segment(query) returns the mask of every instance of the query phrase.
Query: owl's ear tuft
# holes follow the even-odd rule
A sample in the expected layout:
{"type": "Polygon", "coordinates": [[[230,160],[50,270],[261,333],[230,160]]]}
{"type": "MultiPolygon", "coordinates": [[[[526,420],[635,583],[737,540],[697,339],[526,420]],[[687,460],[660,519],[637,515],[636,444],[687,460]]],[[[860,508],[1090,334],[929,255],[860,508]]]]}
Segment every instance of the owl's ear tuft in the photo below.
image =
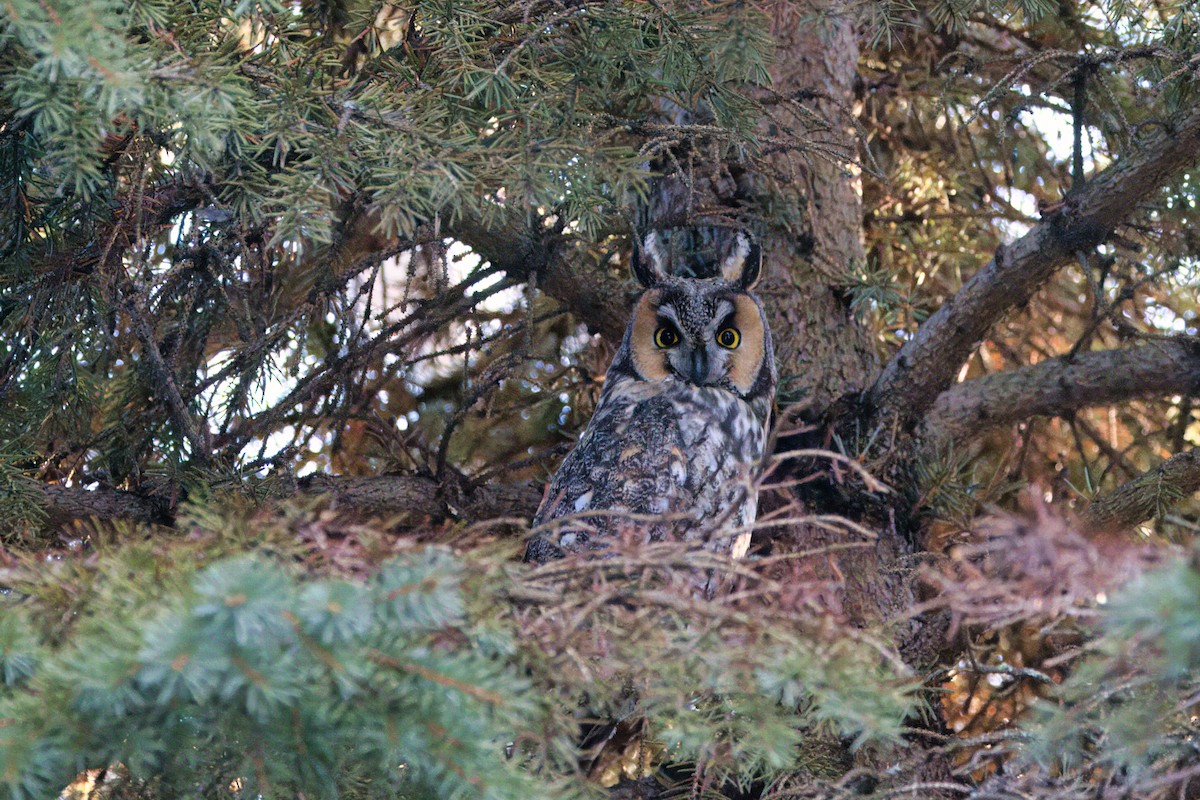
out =
{"type": "Polygon", "coordinates": [[[634,277],[644,288],[649,288],[668,279],[665,257],[661,249],[657,236],[652,232],[646,235],[640,246],[635,245],[631,258],[631,270],[634,277]]]}
{"type": "Polygon", "coordinates": [[[720,265],[720,275],[722,279],[733,284],[742,290],[750,290],[756,285],[761,275],[762,258],[760,246],[744,233],[739,232],[732,250],[720,265]]]}

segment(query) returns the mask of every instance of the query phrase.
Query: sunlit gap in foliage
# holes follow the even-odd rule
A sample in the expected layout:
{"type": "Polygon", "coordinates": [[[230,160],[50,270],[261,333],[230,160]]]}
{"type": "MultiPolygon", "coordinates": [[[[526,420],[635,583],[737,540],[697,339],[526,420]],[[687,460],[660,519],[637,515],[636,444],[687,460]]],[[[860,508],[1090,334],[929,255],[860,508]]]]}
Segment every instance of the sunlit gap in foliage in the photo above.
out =
{"type": "MultiPolygon", "coordinates": [[[[1049,159],[1064,164],[1071,164],[1074,152],[1074,127],[1070,108],[1058,108],[1044,97],[1037,97],[1038,104],[1032,102],[1019,110],[1019,118],[1023,126],[1045,143],[1049,159]]],[[[1014,241],[1027,233],[1041,214],[1037,198],[1033,194],[1013,186],[996,185],[1002,200],[1025,217],[1028,222],[1000,219],[998,224],[1007,241],[1014,241]]],[[[1094,142],[1103,140],[1103,133],[1095,127],[1085,126],[1081,139],[1081,154],[1086,175],[1109,164],[1109,159],[1095,150],[1094,142]]],[[[1029,84],[1023,84],[1015,88],[1021,95],[1034,100],[1033,91],[1029,84]]],[[[1043,185],[1043,178],[1039,176],[1034,179],[1039,186],[1043,185]]],[[[998,121],[1001,114],[997,110],[991,115],[998,121]]],[[[1020,130],[1011,135],[1021,135],[1020,130]]]]}
{"type": "MultiPolygon", "coordinates": [[[[501,386],[509,380],[520,381],[522,391],[532,395],[543,394],[542,380],[563,368],[568,368],[593,340],[584,324],[577,324],[575,333],[563,339],[560,357],[554,362],[532,357],[524,371],[518,370],[500,381],[501,386]]],[[[497,273],[478,282],[475,291],[484,298],[474,307],[479,311],[495,315],[512,315],[531,302],[528,287],[511,287],[489,294],[490,290],[504,279],[503,273],[497,273]]],[[[435,351],[429,342],[417,351],[419,360],[412,366],[410,388],[416,394],[435,379],[451,376],[465,363],[462,356],[430,355],[435,351]]],[[[487,267],[478,255],[460,242],[446,239],[446,279],[449,285],[460,284],[476,271],[487,267]]],[[[501,335],[503,328],[508,327],[497,318],[484,321],[473,330],[458,322],[452,322],[447,330],[456,342],[467,343],[469,335],[486,341],[501,335]]],[[[572,411],[569,393],[559,392],[556,396],[561,408],[555,416],[555,427],[565,426],[572,411]]],[[[469,350],[465,362],[469,372],[479,361],[479,350],[469,350]]],[[[522,420],[530,420],[534,413],[528,407],[519,413],[522,420]]],[[[417,421],[417,412],[411,412],[409,420],[400,420],[401,424],[417,421]]],[[[565,227],[571,231],[579,226],[573,221],[565,227]]],[[[539,208],[539,214],[549,214],[547,209],[539,208]]]]}
{"type": "MultiPolygon", "coordinates": [[[[323,358],[347,356],[391,325],[400,324],[416,310],[418,302],[465,283],[490,267],[475,252],[457,241],[446,239],[437,244],[443,251],[419,255],[411,250],[383,262],[377,270],[349,282],[351,302],[343,307],[331,307],[320,316],[330,335],[327,356],[313,351],[309,331],[289,331],[274,351],[265,355],[249,387],[232,366],[240,355],[237,349],[223,349],[209,358],[205,370],[209,376],[227,375],[213,382],[199,397],[205,416],[219,427],[219,420],[254,417],[288,403],[288,398],[307,374],[322,368],[323,358]]],[[[394,414],[390,424],[407,432],[427,414],[439,419],[456,411],[446,400],[421,401],[429,386],[475,372],[488,346],[510,334],[511,324],[502,320],[519,314],[532,301],[525,286],[496,287],[506,279],[503,272],[480,276],[469,294],[478,298],[469,313],[448,322],[435,333],[418,338],[404,356],[384,352],[380,364],[385,371],[395,369],[405,388],[418,402],[418,408],[394,414]]],[[[333,471],[328,453],[339,433],[319,420],[290,424],[244,443],[241,459],[264,465],[298,451],[308,454],[297,475],[333,471]]],[[[575,333],[563,339],[561,355],[552,363],[529,355],[524,366],[500,380],[519,380],[522,393],[541,395],[546,378],[567,367],[593,342],[585,326],[577,325],[575,333]]],[[[564,427],[573,409],[569,393],[558,391],[546,400],[559,406],[552,415],[551,429],[564,427]]],[[[381,377],[378,367],[367,367],[363,377],[371,382],[381,377]]],[[[526,408],[519,413],[523,420],[532,419],[532,412],[526,408]]],[[[385,405],[389,398],[385,389],[378,394],[385,405]]],[[[270,468],[263,466],[256,471],[264,476],[270,468]]]]}

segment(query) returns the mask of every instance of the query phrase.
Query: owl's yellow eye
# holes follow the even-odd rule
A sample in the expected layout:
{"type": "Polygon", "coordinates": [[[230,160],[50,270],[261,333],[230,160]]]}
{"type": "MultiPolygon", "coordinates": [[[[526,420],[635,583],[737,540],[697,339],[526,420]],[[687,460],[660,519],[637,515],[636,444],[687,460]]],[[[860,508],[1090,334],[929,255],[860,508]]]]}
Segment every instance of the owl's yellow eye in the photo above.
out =
{"type": "Polygon", "coordinates": [[[654,341],[657,347],[665,349],[673,347],[678,344],[680,340],[678,332],[671,325],[662,325],[656,331],[654,337],[654,341]]]}
{"type": "Polygon", "coordinates": [[[717,333],[716,340],[719,345],[727,349],[736,349],[740,343],[740,333],[736,328],[730,327],[726,327],[717,333]]]}

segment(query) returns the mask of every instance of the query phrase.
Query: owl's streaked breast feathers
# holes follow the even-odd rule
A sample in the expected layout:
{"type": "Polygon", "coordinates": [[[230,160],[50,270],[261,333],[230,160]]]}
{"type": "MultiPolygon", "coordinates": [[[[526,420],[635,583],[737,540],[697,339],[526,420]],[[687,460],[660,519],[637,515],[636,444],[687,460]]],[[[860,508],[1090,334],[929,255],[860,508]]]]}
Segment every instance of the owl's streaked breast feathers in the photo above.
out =
{"type": "Polygon", "coordinates": [[[743,551],[757,510],[756,478],[764,453],[776,379],[770,334],[760,301],[750,291],[759,276],[761,258],[757,247],[741,234],[715,279],[674,278],[666,274],[652,234],[643,245],[651,261],[633,258],[633,273],[646,290],[639,300],[608,373],[594,415],[555,475],[533,522],[544,527],[529,541],[525,559],[543,562],[569,551],[604,547],[604,539],[636,525],[651,541],[667,537],[704,540],[714,549],[729,549],[735,534],[743,551]]]}

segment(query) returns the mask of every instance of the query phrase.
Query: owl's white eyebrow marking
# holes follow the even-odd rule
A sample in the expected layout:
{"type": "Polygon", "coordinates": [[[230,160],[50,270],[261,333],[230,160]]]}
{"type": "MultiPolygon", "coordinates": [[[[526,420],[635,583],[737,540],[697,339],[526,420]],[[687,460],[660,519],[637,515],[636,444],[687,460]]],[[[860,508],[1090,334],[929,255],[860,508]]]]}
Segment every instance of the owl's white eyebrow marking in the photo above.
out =
{"type": "Polygon", "coordinates": [[[674,323],[679,327],[679,319],[673,306],[664,304],[657,307],[656,313],[661,317],[663,317],[674,323]]]}
{"type": "Polygon", "coordinates": [[[736,318],[737,307],[732,301],[725,299],[720,299],[718,303],[707,327],[713,329],[731,324],[736,318]]]}

